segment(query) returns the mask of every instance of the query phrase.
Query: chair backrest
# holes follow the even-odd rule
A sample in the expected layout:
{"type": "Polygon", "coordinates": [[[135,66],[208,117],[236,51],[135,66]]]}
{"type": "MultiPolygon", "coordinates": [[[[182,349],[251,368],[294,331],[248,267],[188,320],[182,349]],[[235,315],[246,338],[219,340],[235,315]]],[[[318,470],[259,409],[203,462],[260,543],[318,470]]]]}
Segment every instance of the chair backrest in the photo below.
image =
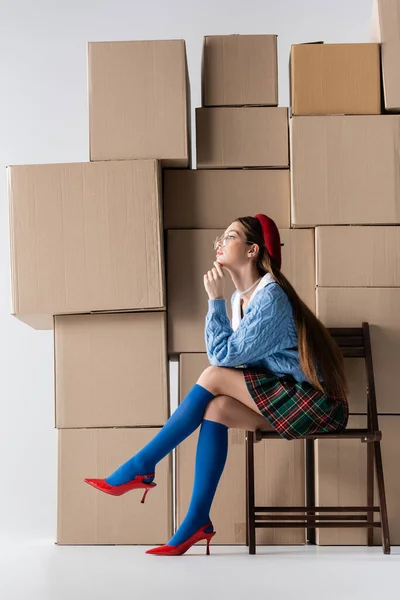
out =
{"type": "Polygon", "coordinates": [[[371,431],[378,431],[378,426],[377,409],[375,389],[375,385],[372,356],[371,347],[369,322],[362,322],[362,327],[327,328],[329,332],[339,347],[344,358],[364,358],[367,378],[367,403],[368,429],[371,431]]]}

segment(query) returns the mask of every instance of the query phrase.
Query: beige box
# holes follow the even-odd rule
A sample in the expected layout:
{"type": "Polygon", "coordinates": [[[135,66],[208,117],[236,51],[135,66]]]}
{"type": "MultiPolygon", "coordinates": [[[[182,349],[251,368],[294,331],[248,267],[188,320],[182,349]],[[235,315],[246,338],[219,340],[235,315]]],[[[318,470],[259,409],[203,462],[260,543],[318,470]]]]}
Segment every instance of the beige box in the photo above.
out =
{"type": "Polygon", "coordinates": [[[141,501],[144,490],[134,490],[120,497],[116,497],[102,493],[85,483],[83,478],[104,478],[151,440],[159,430],[151,428],[105,428],[101,429],[64,429],[58,431],[58,509],[57,544],[84,544],[88,545],[109,544],[140,544],[153,545],[166,543],[172,534],[172,490],[171,459],[167,457],[157,465],[156,481],[158,486],[148,492],[144,505],[141,501]]]}
{"type": "Polygon", "coordinates": [[[383,90],[384,94],[385,110],[391,112],[400,112],[400,75],[398,67],[398,62],[400,54],[400,4],[399,0],[374,0],[373,5],[373,11],[371,21],[371,40],[381,44],[381,57],[383,90]]]}
{"type": "MultiPolygon", "coordinates": [[[[367,506],[367,445],[359,440],[320,440],[315,441],[315,498],[317,506],[367,506]]],[[[359,528],[317,528],[316,533],[316,544],[321,545],[367,545],[367,529],[359,528]]],[[[367,426],[366,416],[360,416],[350,415],[348,423],[348,428],[363,428],[367,426]]],[[[328,513],[335,515],[340,515],[340,513],[328,513]]]]}
{"type": "Polygon", "coordinates": [[[400,76],[398,67],[398,63],[400,54],[400,39],[388,42],[382,42],[381,47],[382,75],[385,109],[387,112],[398,113],[400,112],[400,76]]]}
{"type": "Polygon", "coordinates": [[[327,287],[400,287],[400,227],[394,226],[345,226],[331,227],[316,227],[315,245],[316,249],[316,286],[327,287]]]}
{"type": "Polygon", "coordinates": [[[374,41],[381,42],[391,41],[400,39],[400,0],[373,0],[372,16],[371,21],[371,37],[373,37],[374,41]]]}
{"type": "MultiPolygon", "coordinates": [[[[283,440],[266,440],[255,445],[255,496],[257,505],[276,506],[296,506],[305,504],[304,470],[304,441],[300,440],[291,441],[283,440]]],[[[212,541],[218,544],[245,544],[246,536],[246,492],[245,431],[231,428],[228,433],[228,457],[213,503],[210,514],[216,534],[212,541]]],[[[196,451],[198,436],[198,430],[178,446],[176,453],[176,496],[177,526],[183,521],[189,505],[192,492],[196,451]]],[[[181,354],[179,368],[179,401],[181,402],[196,382],[201,373],[209,364],[206,354],[181,354]]],[[[298,528],[256,529],[256,539],[258,544],[305,544],[305,530],[298,528]]]]}
{"type": "MultiPolygon", "coordinates": [[[[316,505],[321,506],[367,506],[367,445],[359,440],[316,440],[316,505]]],[[[382,432],[382,456],[391,542],[392,546],[400,544],[400,480],[398,476],[398,461],[400,426],[400,416],[386,416],[378,415],[378,421],[379,427],[382,432]]],[[[316,540],[319,545],[367,545],[367,528],[353,528],[323,529],[316,529],[316,540]]],[[[359,415],[350,416],[348,426],[352,428],[363,428],[367,426],[366,417],[359,415]]],[[[374,528],[374,545],[381,545],[381,528],[374,528]]],[[[379,500],[374,467],[374,505],[379,506],[379,500]]],[[[379,521],[380,517],[379,513],[375,513],[374,520],[379,521]]]]}
{"type": "Polygon", "coordinates": [[[288,119],[287,108],[249,107],[251,108],[196,108],[196,134],[197,168],[240,168],[244,167],[281,168],[288,168],[289,163],[288,140],[288,119]]]}
{"type": "Polygon", "coordinates": [[[74,428],[140,426],[162,426],[169,416],[169,377],[166,334],[166,312],[142,312],[126,314],[59,316],[55,317],[54,333],[55,355],[56,428],[74,428]]]}
{"type": "Polygon", "coordinates": [[[297,227],[307,227],[319,225],[361,224],[400,224],[400,218],[400,165],[397,149],[400,145],[400,115],[376,116],[293,117],[290,122],[291,138],[291,202],[292,226],[297,227]]]}
{"type": "MultiPolygon", "coordinates": [[[[326,327],[360,327],[363,321],[369,322],[373,363],[374,367],[377,406],[379,414],[400,414],[400,401],[398,395],[393,392],[400,383],[399,365],[400,361],[400,288],[380,288],[376,287],[364,288],[336,288],[318,287],[316,293],[316,305],[317,316],[326,327]]],[[[367,414],[366,396],[366,388],[367,384],[364,359],[346,358],[344,362],[350,389],[348,400],[350,412],[367,414]]]]}
{"type": "MultiPolygon", "coordinates": [[[[224,232],[220,230],[168,230],[167,236],[168,340],[168,349],[169,355],[184,352],[206,352],[204,333],[206,315],[208,310],[208,296],[204,288],[203,275],[211,268],[216,257],[213,247],[213,240],[224,232]]],[[[280,233],[282,244],[282,272],[292,284],[303,301],[315,312],[315,275],[314,230],[304,230],[282,229],[280,233]]],[[[231,317],[231,298],[235,288],[228,271],[224,271],[226,275],[225,294],[228,317],[231,317]]]]}
{"type": "Polygon", "coordinates": [[[37,329],[53,329],[53,315],[94,312],[99,311],[165,309],[165,287],[161,184],[159,163],[154,160],[14,166],[8,168],[8,189],[10,212],[12,314],[37,329]]]}
{"type": "Polygon", "coordinates": [[[277,35],[241,35],[206,36],[203,41],[202,74],[202,105],[207,107],[212,106],[242,106],[246,105],[277,106],[278,102],[278,74],[277,51],[277,35]]]}
{"type": "Polygon", "coordinates": [[[88,45],[89,94],[90,157],[92,161],[154,158],[161,159],[164,166],[187,167],[190,163],[190,92],[184,40],[155,40],[157,41],[95,42],[88,45]]]}
{"type": "Polygon", "coordinates": [[[164,170],[163,192],[164,204],[164,229],[197,229],[224,228],[237,218],[244,215],[268,214],[275,222],[279,228],[290,228],[290,175],[288,170],[279,169],[255,170],[218,170],[214,169],[182,170],[164,170]]]}
{"type": "Polygon", "coordinates": [[[291,49],[290,66],[291,88],[291,106],[293,115],[366,114],[380,114],[381,110],[380,79],[380,53],[379,44],[374,43],[366,44],[329,44],[316,43],[293,45],[291,49]]]}

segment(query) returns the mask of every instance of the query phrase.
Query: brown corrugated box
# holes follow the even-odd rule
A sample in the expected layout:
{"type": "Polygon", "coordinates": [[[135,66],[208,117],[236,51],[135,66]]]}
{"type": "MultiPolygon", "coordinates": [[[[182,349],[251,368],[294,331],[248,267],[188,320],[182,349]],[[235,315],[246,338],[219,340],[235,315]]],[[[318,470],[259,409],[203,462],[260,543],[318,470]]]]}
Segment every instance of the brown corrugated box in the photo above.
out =
{"type": "MultiPolygon", "coordinates": [[[[316,294],[316,314],[326,327],[361,327],[362,320],[370,323],[370,332],[378,413],[400,414],[400,402],[398,394],[392,392],[400,385],[399,365],[400,361],[400,288],[362,287],[333,288],[329,287],[318,287],[316,294]]],[[[346,374],[350,384],[349,405],[351,413],[367,413],[366,391],[365,359],[354,359],[346,358],[345,362],[346,374]]]]}
{"type": "Polygon", "coordinates": [[[167,457],[157,465],[156,479],[157,487],[150,490],[143,505],[141,501],[144,490],[134,490],[120,497],[115,497],[98,491],[84,482],[84,478],[103,478],[107,476],[145,445],[157,434],[158,430],[150,428],[104,428],[100,429],[63,429],[58,431],[58,509],[57,544],[165,544],[172,535],[172,492],[171,459],[167,457]]]}
{"type": "MultiPolygon", "coordinates": [[[[169,354],[176,354],[182,352],[205,352],[204,328],[208,305],[208,297],[204,287],[203,276],[212,266],[216,258],[213,241],[216,237],[222,235],[224,229],[220,230],[167,230],[167,256],[168,334],[167,338],[169,354]]],[[[227,298],[227,309],[230,310],[230,299],[235,288],[230,276],[226,272],[225,289],[225,298],[227,298]]]]}
{"type": "Polygon", "coordinates": [[[357,226],[317,227],[315,240],[316,256],[316,285],[323,287],[400,287],[400,227],[394,226],[377,226],[357,226]]]}
{"type": "Polygon", "coordinates": [[[400,5],[399,0],[374,0],[373,5],[373,12],[371,22],[371,39],[372,41],[381,43],[381,58],[383,87],[385,106],[385,110],[391,112],[400,112],[400,74],[398,66],[400,51],[400,5]]]}
{"type": "Polygon", "coordinates": [[[153,160],[140,161],[111,161],[107,162],[14,166],[8,168],[10,220],[12,292],[12,313],[36,329],[53,329],[53,315],[107,311],[166,309],[161,187],[159,162],[153,160]]]}
{"type": "MultiPolygon", "coordinates": [[[[315,441],[315,498],[317,506],[367,506],[367,473],[366,469],[367,461],[367,445],[359,440],[320,440],[315,441]]],[[[367,529],[361,528],[317,528],[316,533],[316,543],[320,545],[367,545],[367,529]]],[[[367,425],[365,416],[349,416],[348,428],[363,428],[367,425]]],[[[328,514],[341,515],[333,512],[328,514]]]]}
{"type": "Polygon", "coordinates": [[[244,209],[249,216],[261,213],[268,214],[275,222],[279,228],[290,228],[290,175],[288,170],[259,169],[216,170],[197,169],[199,170],[164,170],[163,194],[164,204],[164,229],[197,229],[224,228],[232,221],[243,214],[244,209]]]}
{"type": "Polygon", "coordinates": [[[291,93],[291,107],[293,115],[366,114],[380,114],[381,110],[380,71],[380,51],[379,44],[329,44],[316,43],[293,45],[291,49],[290,65],[291,93]]]}
{"type": "MultiPolygon", "coordinates": [[[[167,231],[168,313],[168,349],[169,355],[184,352],[206,352],[204,335],[205,319],[208,309],[208,297],[204,287],[203,276],[212,266],[216,256],[212,244],[215,237],[221,235],[225,229],[220,230],[171,230],[167,231]]],[[[315,313],[315,273],[314,230],[281,229],[280,233],[282,244],[282,271],[311,310],[315,313]]],[[[231,297],[235,289],[229,274],[226,270],[225,296],[228,314],[230,317],[231,305],[231,297]]]]}
{"type": "Polygon", "coordinates": [[[161,159],[164,166],[186,167],[190,165],[190,92],[184,40],[125,41],[88,43],[90,154],[90,160],[109,160],[154,158],[161,159]]]}
{"type": "Polygon", "coordinates": [[[288,112],[286,107],[271,108],[267,107],[232,108],[196,108],[196,134],[197,168],[231,168],[254,167],[288,168],[289,163],[288,140],[288,112]]]}
{"type": "MultiPolygon", "coordinates": [[[[290,442],[283,440],[266,440],[255,445],[255,484],[256,504],[269,506],[286,505],[304,505],[305,500],[304,473],[304,441],[298,440],[290,442]]],[[[246,534],[246,496],[245,431],[231,428],[228,433],[228,458],[213,503],[210,514],[216,534],[213,540],[217,544],[245,544],[246,534]]],[[[176,492],[177,526],[183,521],[188,508],[192,492],[195,460],[198,432],[195,433],[178,446],[176,453],[176,492]]],[[[201,373],[209,364],[206,354],[181,354],[179,368],[179,401],[181,401],[196,382],[201,373]]],[[[256,529],[257,544],[305,544],[305,530],[297,528],[256,529]]]]}
{"type": "Polygon", "coordinates": [[[278,106],[278,74],[277,51],[277,35],[236,35],[205,36],[203,44],[202,71],[202,105],[207,107],[214,106],[243,106],[247,105],[270,106],[278,106]]]}
{"type": "Polygon", "coordinates": [[[382,116],[358,116],[294,117],[290,120],[291,140],[291,210],[292,227],[309,227],[319,225],[362,224],[400,224],[400,164],[398,156],[398,149],[400,145],[400,116],[386,115],[382,116]]]}
{"type": "MultiPolygon", "coordinates": [[[[359,440],[316,440],[316,504],[322,506],[331,506],[335,504],[339,506],[367,506],[367,445],[359,440]]],[[[400,432],[400,416],[378,415],[378,421],[379,427],[382,432],[382,456],[391,542],[392,546],[400,544],[400,479],[398,475],[398,443],[400,432]]],[[[340,528],[338,529],[316,529],[316,540],[319,545],[367,545],[367,528],[340,528]]],[[[348,427],[366,427],[366,416],[350,416],[348,427]]],[[[381,528],[374,528],[374,545],[381,545],[381,528]]],[[[374,477],[374,505],[379,505],[379,501],[376,482],[376,477],[374,477]]],[[[379,521],[379,513],[375,513],[374,520],[379,521]]]]}
{"type": "Polygon", "coordinates": [[[54,333],[55,357],[56,428],[76,428],[138,426],[162,426],[169,415],[168,365],[166,333],[166,312],[141,312],[139,313],[123,314],[60,316],[55,317],[54,333]]]}

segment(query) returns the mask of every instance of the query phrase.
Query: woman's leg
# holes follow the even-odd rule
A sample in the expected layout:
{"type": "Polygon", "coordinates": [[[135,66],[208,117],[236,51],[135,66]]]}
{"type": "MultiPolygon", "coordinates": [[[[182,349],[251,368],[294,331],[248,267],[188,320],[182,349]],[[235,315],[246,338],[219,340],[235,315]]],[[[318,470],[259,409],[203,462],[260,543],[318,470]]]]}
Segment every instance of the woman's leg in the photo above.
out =
{"type": "MultiPolygon", "coordinates": [[[[272,427],[264,417],[231,397],[219,395],[215,397],[206,409],[199,435],[196,454],[194,483],[192,495],[187,515],[175,534],[167,544],[173,546],[181,544],[200,528],[211,522],[209,514],[219,481],[225,466],[228,448],[228,428],[235,428],[253,431],[257,429],[272,429],[272,427]]],[[[213,531],[212,526],[205,531],[213,531]]]]}
{"type": "MultiPolygon", "coordinates": [[[[133,479],[138,475],[146,475],[154,472],[156,464],[195,430],[201,424],[206,408],[215,396],[226,394],[248,407],[257,414],[263,418],[247,389],[241,370],[232,368],[209,366],[203,372],[196,383],[157,435],[140,451],[116,470],[113,474],[106,478],[107,483],[114,486],[120,485],[133,479]]],[[[144,481],[152,481],[152,477],[144,481]]]]}
{"type": "MultiPolygon", "coordinates": [[[[150,442],[136,454],[116,470],[113,474],[106,478],[108,485],[117,486],[125,483],[133,479],[138,475],[145,475],[154,473],[156,464],[196,429],[201,423],[207,405],[214,396],[211,391],[196,383],[162,428],[150,442]]],[[[152,481],[154,477],[149,477],[143,481],[152,481]]]]}
{"type": "MultiPolygon", "coordinates": [[[[225,465],[228,449],[228,427],[220,423],[204,419],[201,425],[198,439],[195,464],[194,486],[188,511],[184,520],[168,544],[174,546],[181,544],[191,536],[201,527],[210,523],[209,511],[221,476],[225,465]]],[[[213,531],[212,525],[206,532],[213,531]]]]}
{"type": "Polygon", "coordinates": [[[269,422],[262,414],[251,409],[234,398],[226,395],[219,395],[214,398],[212,402],[208,405],[203,418],[224,424],[229,428],[241,429],[247,431],[264,430],[262,431],[275,430],[269,422]]]}

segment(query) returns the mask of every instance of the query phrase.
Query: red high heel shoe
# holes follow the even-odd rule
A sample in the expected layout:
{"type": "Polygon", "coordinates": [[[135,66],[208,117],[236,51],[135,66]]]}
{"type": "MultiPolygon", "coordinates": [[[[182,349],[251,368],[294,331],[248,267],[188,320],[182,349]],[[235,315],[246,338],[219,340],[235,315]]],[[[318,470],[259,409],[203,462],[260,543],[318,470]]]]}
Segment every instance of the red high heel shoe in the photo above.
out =
{"type": "Polygon", "coordinates": [[[189,538],[181,544],[175,546],[169,545],[165,545],[150,549],[146,551],[147,554],[164,555],[181,555],[185,553],[190,547],[199,541],[206,539],[207,541],[207,547],[206,554],[209,555],[210,553],[210,542],[212,538],[216,532],[215,531],[207,533],[203,530],[213,525],[210,523],[200,528],[198,531],[197,531],[189,538]]]}
{"type": "Polygon", "coordinates": [[[116,486],[113,486],[107,483],[105,479],[93,479],[85,478],[84,481],[90,485],[101,491],[114,496],[120,496],[131,490],[141,488],[145,490],[141,503],[144,503],[146,496],[150,489],[154,488],[157,484],[153,482],[149,483],[142,482],[146,478],[154,477],[154,473],[151,474],[143,475],[137,475],[134,480],[132,480],[127,483],[116,486]]]}

